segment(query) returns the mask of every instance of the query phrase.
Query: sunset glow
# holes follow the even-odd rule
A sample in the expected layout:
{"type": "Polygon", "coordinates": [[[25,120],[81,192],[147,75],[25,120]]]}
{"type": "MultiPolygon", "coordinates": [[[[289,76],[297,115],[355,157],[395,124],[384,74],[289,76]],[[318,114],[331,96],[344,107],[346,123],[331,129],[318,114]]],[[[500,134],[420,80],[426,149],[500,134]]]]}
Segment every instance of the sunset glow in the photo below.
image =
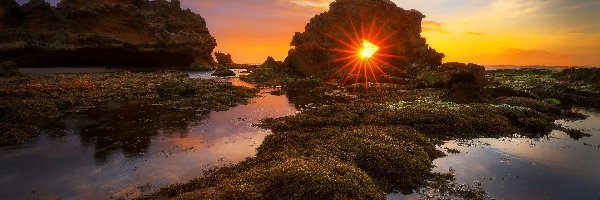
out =
{"type": "MultiPolygon", "coordinates": [[[[592,0],[571,1],[565,0],[492,0],[470,1],[448,0],[391,0],[403,9],[417,9],[427,16],[423,22],[423,34],[431,46],[437,50],[446,54],[445,62],[473,62],[485,65],[549,65],[600,66],[600,25],[597,20],[600,16],[600,1],[592,0]]],[[[234,61],[241,63],[262,63],[268,55],[278,60],[285,59],[293,33],[303,31],[307,21],[316,14],[326,11],[331,0],[294,0],[288,1],[272,0],[258,1],[235,0],[229,1],[207,0],[181,0],[182,6],[202,15],[206,19],[209,29],[218,42],[217,51],[232,53],[234,61]]],[[[59,0],[48,0],[55,5],[59,0]]]]}
{"type": "MultiPolygon", "coordinates": [[[[403,9],[417,9],[427,16],[423,24],[423,34],[431,46],[437,50],[446,54],[445,62],[473,62],[486,65],[553,65],[600,66],[600,28],[597,21],[600,16],[600,1],[592,0],[569,1],[565,0],[485,0],[471,1],[449,0],[391,0],[403,9]]],[[[285,60],[293,32],[302,32],[307,22],[315,15],[327,10],[331,0],[293,0],[289,1],[273,0],[260,1],[238,0],[225,1],[217,0],[181,0],[182,6],[202,15],[207,21],[209,29],[218,42],[217,51],[232,53],[234,61],[241,63],[262,63],[268,55],[278,60],[285,60]]],[[[48,0],[55,5],[59,0],[48,0]]]]}
{"type": "MultiPolygon", "coordinates": [[[[492,0],[470,1],[448,0],[391,0],[403,9],[417,9],[427,16],[423,23],[423,34],[431,46],[437,50],[446,54],[445,62],[471,62],[487,65],[513,64],[518,65],[591,65],[600,66],[600,31],[597,21],[600,16],[600,1],[590,0],[575,1],[557,0],[540,1],[528,0],[492,0]]],[[[182,0],[182,5],[190,8],[207,19],[209,28],[219,43],[216,50],[231,53],[235,61],[246,63],[262,63],[267,56],[272,56],[279,61],[285,59],[293,33],[304,31],[305,25],[314,15],[327,11],[330,0],[297,0],[289,1],[269,0],[260,2],[243,0],[231,1],[205,0],[207,1],[182,0]]]]}

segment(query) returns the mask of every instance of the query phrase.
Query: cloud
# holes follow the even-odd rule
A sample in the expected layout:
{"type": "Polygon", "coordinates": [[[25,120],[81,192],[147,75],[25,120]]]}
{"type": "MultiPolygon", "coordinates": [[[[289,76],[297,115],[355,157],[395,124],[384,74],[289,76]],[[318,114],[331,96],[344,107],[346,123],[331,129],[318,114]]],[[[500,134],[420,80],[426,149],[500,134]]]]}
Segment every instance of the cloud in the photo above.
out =
{"type": "Polygon", "coordinates": [[[445,29],[444,24],[438,22],[432,21],[427,21],[427,20],[422,22],[422,28],[423,32],[434,32],[447,33],[449,32],[445,29]]]}
{"type": "Polygon", "coordinates": [[[480,36],[484,36],[489,34],[477,32],[472,32],[468,31],[470,32],[465,32],[465,34],[469,35],[480,36]]]}
{"type": "Polygon", "coordinates": [[[484,12],[491,14],[495,18],[513,18],[533,13],[537,11],[542,10],[552,4],[554,0],[493,0],[490,5],[490,9],[484,12]]]}
{"type": "Polygon", "coordinates": [[[307,6],[321,8],[327,8],[328,6],[331,2],[330,0],[292,0],[293,3],[304,6],[307,6]]]}

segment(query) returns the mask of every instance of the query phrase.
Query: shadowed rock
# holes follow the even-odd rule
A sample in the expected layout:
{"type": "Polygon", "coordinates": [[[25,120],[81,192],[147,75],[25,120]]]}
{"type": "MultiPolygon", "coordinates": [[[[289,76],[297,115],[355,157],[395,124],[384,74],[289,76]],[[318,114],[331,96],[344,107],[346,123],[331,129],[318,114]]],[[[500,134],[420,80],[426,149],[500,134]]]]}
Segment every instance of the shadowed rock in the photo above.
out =
{"type": "Polygon", "coordinates": [[[421,37],[421,21],[426,16],[415,10],[405,10],[396,6],[393,2],[386,0],[337,0],[330,4],[330,10],[316,16],[306,25],[305,32],[295,34],[291,43],[293,47],[285,61],[288,66],[306,75],[329,75],[344,63],[331,62],[344,56],[332,49],[350,49],[344,43],[359,47],[361,39],[372,39],[377,41],[371,41],[384,48],[380,50],[382,54],[394,55],[385,59],[387,63],[397,67],[402,67],[409,63],[418,63],[439,66],[444,55],[435,51],[426,42],[425,38],[421,37]],[[368,36],[372,38],[363,38],[368,36]]]}
{"type": "Polygon", "coordinates": [[[230,68],[234,66],[235,64],[232,58],[232,55],[227,53],[219,52],[215,52],[214,54],[216,59],[219,66],[223,68],[230,68]]]}
{"type": "Polygon", "coordinates": [[[24,67],[75,66],[117,66],[152,67],[186,67],[195,62],[200,63],[213,64],[212,52],[216,45],[216,41],[210,34],[203,18],[189,10],[181,10],[179,0],[168,1],[164,0],[107,0],[103,1],[89,0],[62,0],[56,8],[41,0],[33,0],[21,6],[13,0],[2,0],[0,10],[0,26],[3,30],[0,34],[0,61],[11,60],[24,67]]]}

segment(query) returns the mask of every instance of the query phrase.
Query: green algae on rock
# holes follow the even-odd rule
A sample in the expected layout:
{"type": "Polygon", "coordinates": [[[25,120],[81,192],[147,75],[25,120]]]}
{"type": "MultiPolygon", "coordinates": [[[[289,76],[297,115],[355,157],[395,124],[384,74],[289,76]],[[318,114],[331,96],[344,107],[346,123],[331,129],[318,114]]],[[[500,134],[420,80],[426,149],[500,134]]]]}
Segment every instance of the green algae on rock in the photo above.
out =
{"type": "Polygon", "coordinates": [[[0,128],[1,137],[0,144],[10,144],[21,143],[33,138],[36,134],[34,127],[60,118],[70,113],[81,112],[109,102],[123,103],[135,100],[151,100],[176,110],[191,109],[204,114],[212,110],[225,110],[234,105],[246,103],[250,98],[255,96],[258,90],[234,86],[228,83],[197,79],[190,79],[186,74],[178,72],[164,72],[142,73],[120,72],[118,73],[88,74],[70,74],[51,76],[19,77],[0,80],[0,128]]]}
{"type": "Polygon", "coordinates": [[[581,107],[600,108],[600,84],[597,80],[600,75],[600,70],[593,68],[589,69],[585,68],[579,69],[573,68],[561,71],[557,71],[534,69],[506,70],[489,71],[488,78],[491,83],[489,87],[502,94],[510,96],[518,96],[535,98],[540,99],[550,99],[555,103],[559,103],[559,107],[570,107],[574,106],[581,107]]]}
{"type": "Polygon", "coordinates": [[[181,198],[195,198],[208,195],[217,199],[322,199],[350,198],[369,199],[385,199],[384,192],[411,192],[424,185],[430,177],[433,166],[432,161],[443,154],[421,134],[411,128],[401,126],[389,127],[366,126],[355,128],[343,128],[335,127],[323,128],[317,131],[312,130],[276,131],[266,138],[265,142],[258,148],[256,157],[250,158],[237,165],[220,169],[204,178],[182,185],[176,185],[160,191],[149,198],[158,198],[164,195],[172,195],[181,198]],[[194,184],[198,188],[191,190],[194,184]]]}
{"type": "Polygon", "coordinates": [[[229,69],[221,68],[222,69],[218,69],[213,73],[211,74],[212,76],[223,77],[235,76],[236,75],[233,71],[229,69]]]}

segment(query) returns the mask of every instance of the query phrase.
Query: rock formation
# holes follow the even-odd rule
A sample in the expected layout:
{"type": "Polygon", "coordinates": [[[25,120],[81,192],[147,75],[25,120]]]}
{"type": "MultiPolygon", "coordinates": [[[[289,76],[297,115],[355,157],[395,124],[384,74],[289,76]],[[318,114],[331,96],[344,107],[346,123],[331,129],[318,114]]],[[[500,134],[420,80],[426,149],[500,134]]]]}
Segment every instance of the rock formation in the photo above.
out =
{"type": "Polygon", "coordinates": [[[0,61],[12,61],[23,67],[70,66],[123,66],[146,67],[186,67],[194,62],[198,63],[213,64],[212,52],[216,45],[216,40],[210,35],[204,19],[200,16],[188,10],[181,10],[179,0],[168,1],[164,0],[63,0],[55,8],[42,0],[32,0],[20,7],[14,0],[0,0],[0,61]]]}
{"type": "Polygon", "coordinates": [[[214,54],[218,64],[221,67],[227,68],[234,67],[235,65],[235,63],[232,58],[232,55],[228,53],[219,52],[215,52],[214,54]]]}
{"type": "Polygon", "coordinates": [[[291,43],[292,48],[289,52],[285,62],[288,66],[305,75],[327,75],[344,64],[332,62],[344,56],[331,49],[349,49],[343,42],[355,46],[363,39],[368,39],[381,41],[381,53],[394,56],[386,56],[385,62],[399,68],[410,63],[415,63],[439,66],[444,55],[435,51],[426,42],[425,38],[421,37],[421,21],[426,16],[415,10],[405,10],[397,6],[389,0],[337,0],[330,4],[330,10],[312,18],[305,28],[305,32],[295,34],[291,43]]]}

